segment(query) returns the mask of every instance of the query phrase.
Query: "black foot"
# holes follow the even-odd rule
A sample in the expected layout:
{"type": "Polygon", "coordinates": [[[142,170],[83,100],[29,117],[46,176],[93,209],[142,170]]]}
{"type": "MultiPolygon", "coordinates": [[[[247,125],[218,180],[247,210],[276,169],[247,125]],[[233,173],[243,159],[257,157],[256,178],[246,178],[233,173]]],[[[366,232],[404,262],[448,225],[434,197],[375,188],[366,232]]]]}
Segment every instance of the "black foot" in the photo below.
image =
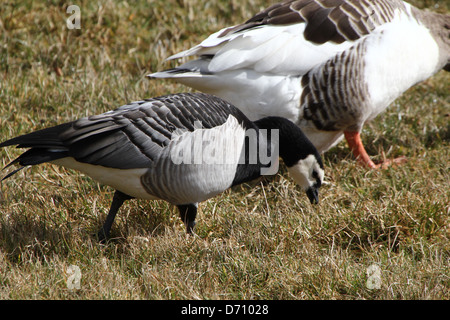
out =
{"type": "Polygon", "coordinates": [[[116,190],[113,199],[108,215],[102,227],[97,234],[98,241],[101,243],[106,243],[109,238],[110,231],[114,220],[117,213],[119,209],[125,201],[134,198],[116,190]]]}
{"type": "Polygon", "coordinates": [[[193,232],[194,226],[195,228],[196,222],[194,221],[192,221],[186,225],[186,230],[187,234],[192,234],[193,232]]]}
{"type": "Polygon", "coordinates": [[[96,237],[99,243],[105,244],[109,239],[109,235],[106,235],[102,227],[98,232],[97,234],[94,234],[94,237],[96,237]]]}
{"type": "Polygon", "coordinates": [[[177,206],[180,212],[180,216],[186,227],[186,231],[188,234],[192,234],[195,225],[195,221],[197,212],[197,204],[189,204],[187,205],[179,205],[177,206]]]}

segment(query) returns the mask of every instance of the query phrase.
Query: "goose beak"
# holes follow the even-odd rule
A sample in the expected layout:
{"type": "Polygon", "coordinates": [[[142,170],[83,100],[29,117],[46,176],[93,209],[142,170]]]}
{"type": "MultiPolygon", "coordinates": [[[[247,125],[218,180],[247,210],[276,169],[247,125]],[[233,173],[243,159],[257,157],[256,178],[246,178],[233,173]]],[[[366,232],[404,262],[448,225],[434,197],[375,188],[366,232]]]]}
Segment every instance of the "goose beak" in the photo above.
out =
{"type": "Polygon", "coordinates": [[[318,204],[319,202],[319,193],[317,188],[313,187],[309,187],[306,192],[307,195],[312,205],[313,204],[318,204]]]}

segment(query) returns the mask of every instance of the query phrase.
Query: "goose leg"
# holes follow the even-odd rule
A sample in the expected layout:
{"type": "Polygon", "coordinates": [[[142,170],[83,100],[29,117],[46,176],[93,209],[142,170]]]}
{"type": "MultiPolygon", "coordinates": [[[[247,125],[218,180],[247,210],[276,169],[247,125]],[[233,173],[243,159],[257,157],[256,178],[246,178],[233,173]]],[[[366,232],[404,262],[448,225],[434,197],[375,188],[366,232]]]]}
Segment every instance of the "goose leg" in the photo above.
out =
{"type": "Polygon", "coordinates": [[[98,238],[101,243],[107,239],[108,239],[111,228],[116,215],[118,211],[122,205],[126,200],[133,199],[133,197],[132,197],[117,190],[116,190],[114,194],[112,203],[109,212],[105,221],[102,227],[98,233],[98,238]]]}
{"type": "Polygon", "coordinates": [[[371,168],[378,168],[375,164],[370,158],[365,149],[362,143],[359,132],[352,132],[344,131],[344,135],[347,142],[353,154],[358,161],[365,165],[366,165],[371,168]]]}
{"type": "Polygon", "coordinates": [[[397,164],[406,162],[406,157],[401,157],[391,160],[384,160],[381,164],[376,164],[371,160],[364,147],[361,140],[360,133],[356,132],[344,131],[344,135],[353,154],[358,161],[364,165],[374,169],[381,168],[385,168],[392,164],[397,164]]]}
{"type": "Polygon", "coordinates": [[[180,216],[186,227],[187,234],[191,234],[195,225],[195,220],[197,213],[197,204],[188,204],[186,205],[179,205],[177,206],[180,212],[180,216]]]}

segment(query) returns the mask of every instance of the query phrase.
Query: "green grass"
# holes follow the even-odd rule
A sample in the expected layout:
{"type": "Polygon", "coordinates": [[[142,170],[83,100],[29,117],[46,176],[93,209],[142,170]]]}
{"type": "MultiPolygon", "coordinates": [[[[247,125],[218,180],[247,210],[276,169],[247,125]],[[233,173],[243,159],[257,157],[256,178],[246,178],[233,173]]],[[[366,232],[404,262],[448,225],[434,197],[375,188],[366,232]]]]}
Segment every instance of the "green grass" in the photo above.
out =
{"type": "MultiPolygon", "coordinates": [[[[113,227],[114,240],[106,245],[99,245],[91,235],[100,227],[112,200],[112,190],[76,172],[49,165],[42,165],[24,170],[2,183],[0,193],[0,299],[450,299],[450,168],[449,163],[450,75],[441,73],[409,90],[384,113],[365,127],[362,137],[369,152],[379,161],[383,150],[387,157],[407,156],[409,161],[404,165],[380,171],[367,170],[356,164],[344,142],[324,155],[327,184],[321,189],[321,204],[313,207],[282,166],[277,176],[233,188],[200,205],[196,235],[187,237],[175,208],[164,202],[130,201],[122,208],[113,227]],[[381,287],[369,290],[367,270],[373,263],[381,269],[381,287]],[[82,273],[80,289],[72,290],[67,287],[70,265],[78,266],[82,273]]],[[[0,135],[3,140],[38,129],[112,109],[130,101],[189,89],[167,81],[152,81],[145,78],[145,74],[173,66],[162,61],[170,55],[190,47],[222,27],[241,22],[267,5],[266,1],[193,0],[123,1],[76,1],[81,9],[81,30],[69,30],[66,26],[66,1],[26,1],[8,1],[0,6],[0,135]]],[[[414,1],[415,5],[449,13],[447,1],[414,1]]],[[[19,150],[8,148],[0,150],[0,163],[2,167],[19,154],[19,150]]]]}

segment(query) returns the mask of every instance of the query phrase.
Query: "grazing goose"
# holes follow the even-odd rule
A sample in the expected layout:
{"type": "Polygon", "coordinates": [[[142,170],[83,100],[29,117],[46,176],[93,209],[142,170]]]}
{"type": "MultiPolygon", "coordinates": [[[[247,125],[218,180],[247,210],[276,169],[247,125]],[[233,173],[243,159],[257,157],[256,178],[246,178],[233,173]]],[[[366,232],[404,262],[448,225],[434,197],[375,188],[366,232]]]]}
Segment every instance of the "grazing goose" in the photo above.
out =
{"type": "Polygon", "coordinates": [[[198,202],[208,199],[231,187],[254,179],[269,172],[278,161],[278,155],[282,158],[293,178],[306,192],[311,203],[318,203],[318,192],[324,177],[323,164],[319,153],[297,126],[287,119],[276,117],[268,117],[252,122],[238,109],[219,98],[201,93],[193,94],[176,94],[134,102],[112,111],[26,134],[1,143],[0,147],[15,145],[19,148],[30,148],[7,166],[19,163],[20,167],[2,179],[7,178],[26,166],[48,162],[83,172],[103,184],[113,187],[116,191],[106,220],[98,235],[101,240],[107,238],[116,214],[125,200],[135,198],[151,200],[160,199],[165,200],[177,206],[188,233],[192,232],[195,222],[198,202]]]}
{"type": "MultiPolygon", "coordinates": [[[[198,56],[198,59],[189,61],[179,67],[148,75],[154,78],[170,78],[195,89],[221,97],[239,108],[252,120],[268,116],[280,116],[289,119],[298,125],[321,153],[327,151],[345,137],[355,157],[373,169],[379,167],[370,159],[361,141],[360,134],[365,122],[373,119],[384,110],[407,89],[443,69],[450,71],[450,16],[421,10],[401,0],[291,0],[272,5],[242,24],[222,29],[191,49],[174,55],[167,59],[198,56]]],[[[394,161],[400,162],[406,159],[399,158],[394,161]]]]}

